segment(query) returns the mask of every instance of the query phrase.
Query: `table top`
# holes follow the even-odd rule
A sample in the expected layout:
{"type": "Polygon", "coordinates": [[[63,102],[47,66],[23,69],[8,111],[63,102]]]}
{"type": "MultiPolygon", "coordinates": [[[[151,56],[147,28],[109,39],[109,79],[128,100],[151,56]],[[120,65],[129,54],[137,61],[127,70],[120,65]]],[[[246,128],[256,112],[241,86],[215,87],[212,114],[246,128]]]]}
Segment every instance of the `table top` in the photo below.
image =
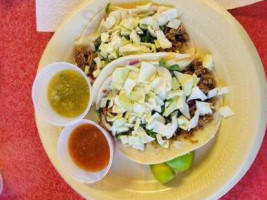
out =
{"type": "MultiPolygon", "coordinates": [[[[44,151],[40,141],[35,123],[33,107],[31,99],[31,89],[39,61],[46,45],[52,36],[52,33],[39,33],[36,31],[35,16],[35,0],[0,0],[0,169],[2,172],[4,183],[3,193],[0,197],[1,200],[33,200],[37,199],[62,200],[70,199],[74,200],[83,199],[65,183],[53,167],[44,151]]],[[[267,137],[265,137],[261,148],[252,166],[240,182],[221,199],[226,200],[248,199],[257,200],[267,199],[267,137]]],[[[267,1],[229,11],[243,26],[249,34],[257,49],[265,67],[265,76],[267,69],[267,1]]]]}

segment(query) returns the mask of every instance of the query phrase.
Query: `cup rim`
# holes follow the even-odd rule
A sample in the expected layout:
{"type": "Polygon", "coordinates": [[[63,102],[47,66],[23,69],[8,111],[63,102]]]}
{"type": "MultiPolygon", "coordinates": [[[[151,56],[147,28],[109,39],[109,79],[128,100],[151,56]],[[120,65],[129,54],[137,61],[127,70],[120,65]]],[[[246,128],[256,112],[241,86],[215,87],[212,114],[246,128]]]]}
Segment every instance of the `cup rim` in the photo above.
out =
{"type": "MultiPolygon", "coordinates": [[[[37,74],[34,80],[32,88],[32,99],[34,107],[35,110],[48,122],[54,125],[59,126],[67,126],[72,125],[78,122],[84,118],[86,116],[90,109],[92,105],[93,101],[92,87],[90,82],[88,78],[84,72],[77,66],[73,64],[66,62],[55,62],[45,66],[41,71],[37,72],[37,74]],[[82,75],[84,79],[85,79],[89,89],[89,93],[90,92],[88,104],[86,108],[83,113],[82,113],[76,117],[74,117],[74,119],[64,123],[65,122],[59,123],[61,122],[56,122],[53,120],[51,120],[39,106],[38,101],[36,101],[36,91],[38,87],[37,86],[40,79],[42,78],[43,74],[49,70],[51,70],[52,67],[58,66],[59,65],[64,65],[70,67],[77,72],[82,75]]],[[[54,114],[63,119],[72,119],[70,118],[63,117],[58,114],[52,109],[54,114]]],[[[65,69],[60,70],[61,71],[65,69]]]]}
{"type": "Polygon", "coordinates": [[[108,131],[95,122],[90,120],[84,119],[83,119],[79,121],[79,122],[63,128],[60,135],[58,139],[57,148],[57,152],[60,163],[64,170],[69,173],[70,176],[76,180],[83,183],[94,183],[99,181],[105,177],[109,171],[111,167],[113,161],[115,148],[115,144],[112,137],[111,136],[108,132],[108,131]],[[93,181],[89,181],[89,180],[85,178],[77,177],[77,174],[71,170],[67,163],[69,161],[66,161],[61,157],[62,153],[70,155],[68,151],[66,151],[62,152],[62,148],[64,143],[68,143],[70,135],[74,129],[83,124],[90,124],[94,126],[99,129],[106,139],[108,143],[109,149],[109,155],[110,153],[109,161],[108,165],[103,169],[99,171],[95,172],[88,172],[82,169],[76,165],[72,159],[70,159],[71,161],[74,165],[77,171],[84,172],[88,173],[88,178],[90,175],[102,173],[102,175],[95,180],[93,181]],[[69,135],[65,138],[62,136],[66,135],[67,134],[69,135]]]}

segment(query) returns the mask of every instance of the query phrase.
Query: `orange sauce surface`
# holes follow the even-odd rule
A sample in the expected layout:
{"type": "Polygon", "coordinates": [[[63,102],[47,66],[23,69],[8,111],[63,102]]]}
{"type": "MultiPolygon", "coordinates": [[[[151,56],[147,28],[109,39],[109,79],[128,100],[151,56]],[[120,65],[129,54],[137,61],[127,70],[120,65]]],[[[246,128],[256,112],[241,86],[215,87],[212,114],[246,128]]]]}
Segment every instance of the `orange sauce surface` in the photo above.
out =
{"type": "Polygon", "coordinates": [[[69,139],[68,146],[69,152],[73,161],[77,166],[86,171],[91,172],[95,172],[100,171],[108,165],[110,157],[110,151],[107,140],[100,130],[96,127],[90,124],[84,124],[75,128],[71,134],[69,139]]]}

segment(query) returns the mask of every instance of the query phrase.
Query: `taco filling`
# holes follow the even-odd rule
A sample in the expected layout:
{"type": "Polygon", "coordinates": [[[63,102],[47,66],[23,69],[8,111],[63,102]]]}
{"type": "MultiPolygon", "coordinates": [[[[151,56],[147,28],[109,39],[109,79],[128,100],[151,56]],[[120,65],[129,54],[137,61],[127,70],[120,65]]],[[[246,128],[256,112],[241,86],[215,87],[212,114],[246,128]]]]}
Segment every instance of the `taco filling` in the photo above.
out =
{"type": "Polygon", "coordinates": [[[213,69],[214,65],[211,55],[207,55],[203,58],[195,58],[188,54],[179,54],[169,53],[157,60],[132,60],[124,65],[117,66],[111,74],[107,76],[102,85],[96,99],[96,107],[101,117],[103,124],[111,131],[113,135],[125,145],[143,151],[147,143],[154,143],[168,149],[171,141],[177,136],[183,134],[187,137],[193,134],[197,130],[203,129],[209,123],[213,120],[213,115],[216,110],[216,100],[218,95],[222,95],[228,92],[228,87],[218,88],[213,69]]]}
{"type": "Polygon", "coordinates": [[[92,82],[99,74],[103,67],[104,67],[111,61],[123,56],[140,54],[158,52],[189,52],[194,53],[193,45],[191,45],[190,39],[179,17],[179,13],[177,9],[172,7],[155,5],[150,2],[144,5],[137,5],[131,9],[110,4],[107,5],[104,17],[98,27],[98,28],[93,34],[84,36],[82,35],[76,43],[73,53],[74,60],[77,66],[81,68],[91,78],[92,82]]]}

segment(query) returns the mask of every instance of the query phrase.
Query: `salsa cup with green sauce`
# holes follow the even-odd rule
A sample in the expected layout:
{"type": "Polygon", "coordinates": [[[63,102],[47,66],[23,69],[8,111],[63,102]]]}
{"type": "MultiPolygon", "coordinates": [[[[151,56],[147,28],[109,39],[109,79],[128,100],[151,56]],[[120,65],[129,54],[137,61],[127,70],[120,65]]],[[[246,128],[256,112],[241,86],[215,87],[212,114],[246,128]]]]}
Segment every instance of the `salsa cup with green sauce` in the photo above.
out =
{"type": "Polygon", "coordinates": [[[32,89],[32,97],[34,105],[35,110],[45,119],[50,123],[54,125],[61,126],[65,126],[74,124],[83,119],[89,111],[92,104],[91,91],[91,85],[89,81],[84,72],[74,65],[69,63],[61,62],[57,62],[47,66],[39,72],[34,81],[32,89]]]}

